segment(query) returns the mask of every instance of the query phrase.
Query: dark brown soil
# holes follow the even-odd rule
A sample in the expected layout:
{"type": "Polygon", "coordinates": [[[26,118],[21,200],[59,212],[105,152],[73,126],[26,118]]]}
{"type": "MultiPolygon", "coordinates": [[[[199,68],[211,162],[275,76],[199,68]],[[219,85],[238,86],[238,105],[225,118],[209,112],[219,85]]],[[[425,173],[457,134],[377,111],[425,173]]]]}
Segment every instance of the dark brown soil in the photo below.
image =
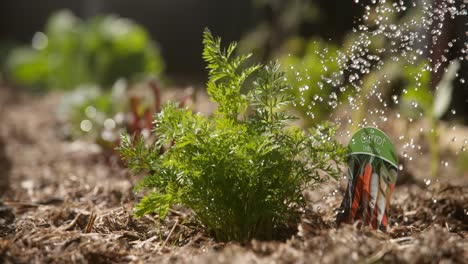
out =
{"type": "Polygon", "coordinates": [[[58,136],[58,122],[54,111],[60,96],[54,94],[39,98],[23,97],[4,108],[0,116],[0,189],[4,198],[0,205],[0,262],[11,263],[144,263],[148,262],[161,263],[361,263],[387,262],[410,263],[465,263],[468,259],[468,177],[450,169],[427,185],[423,180],[428,172],[428,159],[424,157],[406,165],[400,176],[404,181],[397,186],[393,195],[390,216],[391,229],[387,234],[366,229],[358,230],[355,226],[347,225],[337,229],[334,224],[335,210],[341,201],[346,182],[331,182],[318,191],[305,193],[310,202],[294,235],[285,241],[260,242],[253,241],[247,245],[218,243],[202,232],[190,212],[181,208],[174,208],[166,220],[161,221],[154,215],[137,219],[132,216],[132,209],[138,198],[132,193],[132,187],[137,179],[119,166],[111,166],[94,145],[88,143],[65,141],[58,136]]]}

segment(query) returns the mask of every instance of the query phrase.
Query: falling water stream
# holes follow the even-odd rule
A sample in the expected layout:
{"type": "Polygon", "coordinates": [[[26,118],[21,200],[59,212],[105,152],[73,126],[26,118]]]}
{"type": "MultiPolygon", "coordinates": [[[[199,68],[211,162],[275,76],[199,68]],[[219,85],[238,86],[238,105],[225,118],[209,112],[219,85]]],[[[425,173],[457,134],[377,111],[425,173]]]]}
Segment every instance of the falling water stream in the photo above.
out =
{"type": "MultiPolygon", "coordinates": [[[[452,87],[460,85],[467,93],[466,73],[459,69],[466,69],[468,57],[468,19],[468,0],[424,0],[404,1],[374,0],[368,1],[354,0],[355,4],[363,6],[364,14],[357,20],[351,34],[335,58],[325,57],[326,50],[316,50],[316,55],[321,58],[322,72],[327,72],[327,77],[323,76],[318,83],[310,83],[300,88],[301,96],[297,103],[308,108],[307,114],[311,119],[315,118],[314,112],[326,101],[328,106],[333,110],[332,118],[335,123],[341,124],[343,139],[345,143],[358,128],[370,126],[386,129],[402,126],[393,140],[397,148],[400,161],[399,170],[403,171],[429,152],[432,157],[426,166],[439,175],[446,175],[445,170],[450,169],[453,161],[441,156],[440,142],[453,146],[453,156],[467,155],[468,139],[456,136],[464,133],[457,133],[458,126],[449,125],[441,132],[441,124],[452,124],[447,122],[438,122],[443,116],[453,119],[457,114],[456,109],[447,108],[455,95],[452,87]],[[328,97],[313,95],[308,106],[306,96],[311,96],[308,90],[312,85],[322,89],[324,84],[331,85],[333,90],[328,97]],[[329,60],[336,60],[340,68],[330,75],[327,67],[329,60]],[[420,101],[411,99],[411,94],[426,94],[427,99],[420,101]],[[451,29],[459,27],[465,35],[460,35],[460,31],[452,36],[447,34],[451,29]],[[409,69],[413,69],[410,74],[404,74],[409,69]],[[404,83],[412,84],[409,88],[404,83]]],[[[431,176],[428,168],[424,184],[433,197],[433,202],[437,203],[437,196],[429,189],[432,185],[439,182],[439,178],[431,176]]],[[[310,80],[308,73],[298,71],[296,75],[297,81],[310,80]]],[[[468,215],[468,208],[464,212],[468,215]]]]}

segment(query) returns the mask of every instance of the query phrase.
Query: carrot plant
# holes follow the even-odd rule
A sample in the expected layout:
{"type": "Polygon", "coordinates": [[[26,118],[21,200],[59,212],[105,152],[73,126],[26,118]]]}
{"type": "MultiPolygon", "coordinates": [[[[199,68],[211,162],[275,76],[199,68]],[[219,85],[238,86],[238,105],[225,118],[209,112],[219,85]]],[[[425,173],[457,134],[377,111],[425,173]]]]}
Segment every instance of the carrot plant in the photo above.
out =
{"type": "Polygon", "coordinates": [[[327,125],[320,126],[307,133],[289,123],[294,117],[283,111],[294,99],[288,91],[289,87],[282,72],[277,64],[247,66],[246,61],[252,54],[234,57],[236,43],[231,43],[226,49],[222,49],[219,37],[215,39],[207,29],[204,34],[204,45],[203,58],[208,63],[209,75],[207,89],[211,99],[219,105],[213,117],[209,117],[178,107],[173,103],[166,104],[154,120],[154,131],[159,139],[155,145],[147,145],[143,140],[123,135],[119,149],[128,166],[134,172],[148,175],[136,186],[136,191],[145,190],[146,194],[136,207],[135,214],[141,216],[155,212],[162,218],[166,216],[171,205],[178,204],[192,209],[203,227],[218,240],[246,242],[251,239],[271,239],[276,229],[298,220],[298,209],[306,205],[302,194],[305,188],[315,187],[327,179],[323,174],[337,177],[339,173],[338,163],[343,160],[345,149],[331,138],[336,129],[327,125]],[[170,146],[161,156],[160,148],[170,146]]]}

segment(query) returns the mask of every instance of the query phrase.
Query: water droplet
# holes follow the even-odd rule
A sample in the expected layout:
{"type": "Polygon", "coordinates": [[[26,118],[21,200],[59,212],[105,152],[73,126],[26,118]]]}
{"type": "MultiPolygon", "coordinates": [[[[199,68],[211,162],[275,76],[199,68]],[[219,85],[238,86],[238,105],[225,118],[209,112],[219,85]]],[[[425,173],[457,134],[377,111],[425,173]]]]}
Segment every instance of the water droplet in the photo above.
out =
{"type": "Polygon", "coordinates": [[[48,36],[41,32],[36,32],[33,37],[32,40],[32,46],[34,49],[41,50],[46,48],[48,44],[48,36]]]}
{"type": "Polygon", "coordinates": [[[115,128],[116,126],[115,122],[114,120],[109,118],[110,119],[107,119],[104,121],[104,125],[105,129],[111,130],[115,128]]]}
{"type": "Polygon", "coordinates": [[[96,118],[97,114],[97,111],[95,107],[93,106],[87,106],[85,109],[85,114],[88,118],[92,119],[96,118]]]}
{"type": "Polygon", "coordinates": [[[431,180],[429,179],[424,179],[424,181],[427,187],[428,186],[431,184],[431,180]]]}
{"type": "Polygon", "coordinates": [[[82,131],[87,132],[91,131],[91,130],[93,127],[93,125],[91,121],[87,119],[83,120],[82,120],[80,124],[80,127],[82,131]]]}

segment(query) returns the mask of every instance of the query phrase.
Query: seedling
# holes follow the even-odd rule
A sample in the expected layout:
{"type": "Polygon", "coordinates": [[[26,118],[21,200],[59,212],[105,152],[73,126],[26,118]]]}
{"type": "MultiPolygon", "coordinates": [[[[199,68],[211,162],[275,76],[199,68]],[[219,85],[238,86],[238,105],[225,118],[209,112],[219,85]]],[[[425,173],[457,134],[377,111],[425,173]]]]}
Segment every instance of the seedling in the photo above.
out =
{"type": "Polygon", "coordinates": [[[211,99],[219,105],[213,117],[209,117],[180,108],[174,103],[166,104],[155,118],[154,133],[160,138],[155,145],[148,145],[144,141],[123,134],[120,152],[133,172],[147,175],[136,187],[136,191],[145,191],[145,195],[136,207],[135,214],[141,216],[155,212],[162,218],[166,216],[171,205],[178,204],[192,209],[203,227],[218,240],[245,242],[253,238],[262,239],[271,239],[276,229],[298,220],[297,210],[305,205],[302,193],[305,189],[317,186],[327,180],[322,174],[338,177],[340,171],[338,165],[344,159],[345,149],[333,140],[334,128],[327,125],[320,126],[306,133],[288,123],[295,118],[283,111],[294,99],[288,91],[289,87],[285,80],[284,75],[277,64],[246,66],[246,61],[252,54],[234,57],[236,43],[231,43],[227,49],[222,49],[220,38],[214,38],[207,29],[204,34],[204,46],[203,57],[208,64],[209,76],[207,87],[211,99]],[[161,156],[160,148],[173,144],[161,156]],[[241,94],[241,88],[247,92],[241,94]]]}
{"type": "Polygon", "coordinates": [[[404,114],[410,118],[417,118],[422,117],[426,118],[429,122],[430,131],[426,135],[427,141],[429,145],[431,157],[431,174],[434,178],[438,175],[440,164],[439,137],[439,133],[438,129],[439,121],[448,110],[451,100],[453,88],[452,82],[460,66],[459,60],[455,60],[448,67],[436,89],[434,96],[430,91],[430,69],[427,63],[422,63],[416,67],[408,67],[405,73],[407,84],[404,94],[402,96],[402,102],[401,107],[404,114]]]}

